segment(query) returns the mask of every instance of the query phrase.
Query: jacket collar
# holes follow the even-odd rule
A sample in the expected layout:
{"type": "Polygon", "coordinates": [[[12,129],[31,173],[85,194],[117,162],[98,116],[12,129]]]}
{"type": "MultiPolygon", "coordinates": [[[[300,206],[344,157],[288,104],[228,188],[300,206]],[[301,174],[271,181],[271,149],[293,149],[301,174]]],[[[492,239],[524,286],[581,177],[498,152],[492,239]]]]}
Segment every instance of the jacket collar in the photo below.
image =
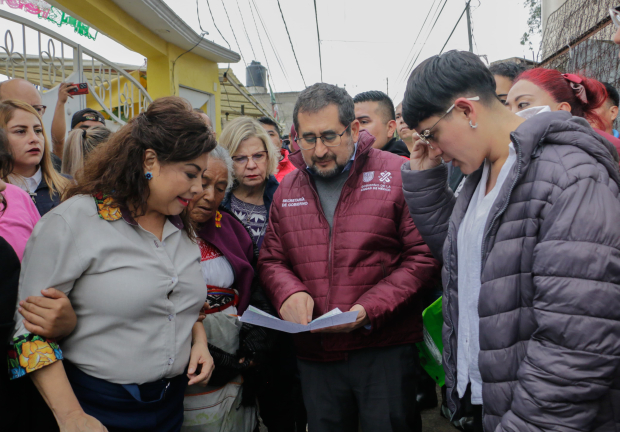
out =
{"type": "Polygon", "coordinates": [[[397,140],[396,138],[392,138],[381,150],[400,156],[410,157],[410,153],[405,143],[401,140],[397,140]]]}
{"type": "MultiPolygon", "coordinates": [[[[359,137],[357,143],[357,149],[355,153],[355,159],[351,168],[352,170],[363,165],[363,162],[372,148],[372,144],[374,143],[375,139],[372,135],[365,130],[360,130],[359,137]]],[[[298,170],[307,173],[306,167],[306,163],[302,155],[301,150],[299,150],[289,155],[289,159],[298,170]]]]}
{"type": "Polygon", "coordinates": [[[542,146],[552,144],[572,145],[584,151],[593,157],[606,168],[610,176],[620,185],[619,162],[618,152],[612,144],[592,129],[585,119],[578,117],[573,117],[570,113],[563,111],[541,113],[527,120],[518,127],[511,135],[512,142],[517,146],[522,147],[520,156],[525,170],[529,165],[532,159],[538,156],[542,150],[542,146]]]}

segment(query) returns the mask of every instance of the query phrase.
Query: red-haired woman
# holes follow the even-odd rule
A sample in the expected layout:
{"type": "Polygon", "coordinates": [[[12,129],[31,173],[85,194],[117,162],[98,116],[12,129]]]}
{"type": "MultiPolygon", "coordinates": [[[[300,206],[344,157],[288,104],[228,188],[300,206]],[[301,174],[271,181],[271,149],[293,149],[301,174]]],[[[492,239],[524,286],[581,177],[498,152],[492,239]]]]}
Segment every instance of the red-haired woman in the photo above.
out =
{"type": "Polygon", "coordinates": [[[573,116],[585,118],[596,131],[600,135],[609,141],[620,152],[620,140],[603,131],[604,125],[596,110],[607,100],[608,94],[603,84],[598,81],[575,74],[563,74],[554,69],[536,68],[521,73],[516,79],[507,97],[506,105],[515,113],[528,109],[532,109],[532,115],[548,107],[550,111],[562,110],[571,112],[573,116]]]}

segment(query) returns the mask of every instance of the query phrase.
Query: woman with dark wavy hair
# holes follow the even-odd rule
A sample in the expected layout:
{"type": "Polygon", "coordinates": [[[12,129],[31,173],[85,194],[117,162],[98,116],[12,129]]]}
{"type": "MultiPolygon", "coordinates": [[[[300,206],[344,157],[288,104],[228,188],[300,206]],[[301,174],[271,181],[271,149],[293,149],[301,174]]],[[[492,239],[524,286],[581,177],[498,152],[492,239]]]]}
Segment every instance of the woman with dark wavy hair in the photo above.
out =
{"type": "Polygon", "coordinates": [[[83,170],[78,172],[77,183],[69,188],[61,205],[49,212],[36,227],[26,249],[19,289],[20,300],[52,285],[69,296],[77,316],[77,327],[61,343],[29,333],[19,318],[9,357],[10,374],[14,379],[29,374],[53,412],[62,431],[146,430],[179,431],[183,420],[183,395],[187,384],[208,383],[213,366],[204,328],[197,320],[207,294],[200,272],[200,253],[186,209],[193,198],[202,191],[201,177],[207,166],[208,153],[217,145],[209,130],[184,99],[176,97],[157,99],[142,113],[117,132],[105,146],[99,146],[89,157],[83,170]]]}

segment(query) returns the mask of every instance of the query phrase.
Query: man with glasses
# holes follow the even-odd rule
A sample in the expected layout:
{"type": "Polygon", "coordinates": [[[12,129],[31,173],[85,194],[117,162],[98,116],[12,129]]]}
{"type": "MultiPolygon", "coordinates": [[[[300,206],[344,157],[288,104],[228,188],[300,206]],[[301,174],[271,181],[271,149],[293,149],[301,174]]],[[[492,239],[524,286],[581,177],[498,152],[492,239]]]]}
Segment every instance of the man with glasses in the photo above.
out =
{"type": "Polygon", "coordinates": [[[294,109],[293,118],[300,152],[291,155],[291,160],[298,169],[284,178],[274,197],[267,230],[259,258],[258,270],[265,289],[282,318],[288,321],[303,324],[334,309],[358,312],[355,323],[295,335],[296,350],[310,430],[314,432],[357,432],[359,424],[364,431],[421,431],[421,419],[417,408],[415,367],[419,357],[413,344],[422,340],[421,295],[424,290],[432,288],[438,276],[439,267],[409,216],[402,191],[400,172],[403,158],[372,148],[374,139],[356,120],[353,100],[345,90],[329,84],[320,83],[309,87],[300,94],[294,109]]]}
{"type": "MultiPolygon", "coordinates": [[[[20,78],[15,78],[0,83],[0,103],[4,100],[19,100],[32,106],[39,114],[42,118],[45,113],[47,107],[43,105],[41,95],[34,85],[28,81],[20,78]]],[[[51,153],[52,160],[55,171],[61,172],[61,159],[53,153],[51,153]]]]}

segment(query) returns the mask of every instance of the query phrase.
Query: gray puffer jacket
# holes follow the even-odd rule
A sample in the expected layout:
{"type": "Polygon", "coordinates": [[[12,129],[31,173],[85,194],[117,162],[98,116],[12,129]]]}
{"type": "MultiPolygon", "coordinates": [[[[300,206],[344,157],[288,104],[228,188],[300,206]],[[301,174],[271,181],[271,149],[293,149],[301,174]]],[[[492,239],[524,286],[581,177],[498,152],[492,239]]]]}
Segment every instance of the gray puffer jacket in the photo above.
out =
{"type": "MultiPolygon", "coordinates": [[[[481,288],[478,307],[480,344],[479,365],[483,383],[483,424],[486,432],[579,431],[620,431],[620,216],[618,155],[614,147],[590,128],[585,121],[562,111],[540,114],[526,121],[511,136],[518,156],[492,208],[486,224],[482,247],[481,288]]],[[[443,264],[444,363],[449,409],[456,415],[461,407],[456,389],[458,312],[457,232],[482,173],[482,168],[470,175],[456,200],[447,186],[447,169],[443,166],[425,171],[411,171],[407,162],[402,172],[405,197],[416,225],[434,254],[443,264]]]]}

